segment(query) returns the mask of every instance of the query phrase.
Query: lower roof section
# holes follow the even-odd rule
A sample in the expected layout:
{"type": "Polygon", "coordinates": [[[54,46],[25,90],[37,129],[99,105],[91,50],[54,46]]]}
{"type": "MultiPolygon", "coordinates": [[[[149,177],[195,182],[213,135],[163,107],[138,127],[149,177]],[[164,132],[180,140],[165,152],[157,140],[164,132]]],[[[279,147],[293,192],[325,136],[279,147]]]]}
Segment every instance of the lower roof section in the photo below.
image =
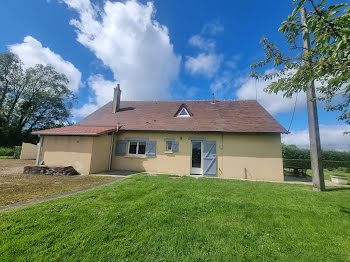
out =
{"type": "Polygon", "coordinates": [[[83,126],[71,125],[73,126],[68,126],[59,128],[49,129],[38,131],[32,132],[32,134],[41,135],[54,135],[75,136],[98,136],[107,133],[112,132],[117,130],[117,126],[83,126]]]}

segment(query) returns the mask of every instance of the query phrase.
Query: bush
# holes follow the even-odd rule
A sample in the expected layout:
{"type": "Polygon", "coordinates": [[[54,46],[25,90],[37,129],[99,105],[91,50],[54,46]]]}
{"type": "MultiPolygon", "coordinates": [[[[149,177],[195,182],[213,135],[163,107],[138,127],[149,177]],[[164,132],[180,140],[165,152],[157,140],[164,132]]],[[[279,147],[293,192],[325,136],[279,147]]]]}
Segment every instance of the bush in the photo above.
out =
{"type": "MultiPolygon", "coordinates": [[[[284,159],[310,159],[310,150],[308,149],[303,149],[299,148],[294,145],[282,145],[282,154],[284,159]]],[[[322,153],[322,157],[324,160],[341,161],[350,161],[350,152],[345,152],[329,150],[323,150],[322,153]]]]}
{"type": "MultiPolygon", "coordinates": [[[[297,167],[307,169],[311,169],[311,160],[309,159],[283,159],[283,163],[284,167],[297,167]]],[[[326,168],[331,171],[330,169],[335,170],[333,169],[337,168],[341,167],[350,169],[350,161],[339,161],[327,160],[323,160],[323,167],[326,168]]]]}
{"type": "Polygon", "coordinates": [[[335,169],[331,167],[327,169],[329,170],[327,171],[333,171],[335,169]]]}
{"type": "Polygon", "coordinates": [[[21,150],[21,146],[15,146],[14,149],[13,157],[16,159],[19,159],[20,158],[21,150]]]}
{"type": "Polygon", "coordinates": [[[14,154],[14,148],[4,147],[0,147],[0,156],[13,156],[14,154]]]}
{"type": "Polygon", "coordinates": [[[311,169],[311,163],[310,159],[283,159],[283,166],[286,167],[295,167],[307,169],[311,169]]]}

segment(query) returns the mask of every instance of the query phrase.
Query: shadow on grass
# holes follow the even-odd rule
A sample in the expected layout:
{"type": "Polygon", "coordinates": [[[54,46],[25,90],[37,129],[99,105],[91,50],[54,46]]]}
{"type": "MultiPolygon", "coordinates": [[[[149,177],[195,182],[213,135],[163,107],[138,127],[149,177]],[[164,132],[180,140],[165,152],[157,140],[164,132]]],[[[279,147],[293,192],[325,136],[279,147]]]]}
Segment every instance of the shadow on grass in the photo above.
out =
{"type": "Polygon", "coordinates": [[[326,188],[326,192],[338,191],[349,190],[350,190],[350,187],[334,187],[332,188],[326,188]]]}
{"type": "Polygon", "coordinates": [[[345,207],[341,207],[340,210],[340,212],[345,213],[350,215],[350,208],[345,207]]]}

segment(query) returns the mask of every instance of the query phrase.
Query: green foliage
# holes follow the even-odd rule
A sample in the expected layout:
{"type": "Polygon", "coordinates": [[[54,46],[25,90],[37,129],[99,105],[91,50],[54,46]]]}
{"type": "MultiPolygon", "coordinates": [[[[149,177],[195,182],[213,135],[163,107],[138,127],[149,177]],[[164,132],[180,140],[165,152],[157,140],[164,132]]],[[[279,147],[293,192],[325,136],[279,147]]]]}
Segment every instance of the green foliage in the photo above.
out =
{"type": "MultiPolygon", "coordinates": [[[[295,167],[307,169],[311,169],[311,160],[309,159],[283,159],[283,166],[286,167],[295,167]]],[[[350,168],[350,161],[339,161],[327,160],[323,160],[322,162],[323,164],[323,168],[327,169],[330,171],[340,167],[346,168],[350,168]]]]}
{"type": "Polygon", "coordinates": [[[259,73],[257,70],[251,73],[251,77],[266,79],[273,79],[273,82],[264,90],[270,93],[282,92],[285,96],[289,97],[296,93],[307,90],[312,79],[321,84],[318,88],[319,100],[325,100],[328,104],[326,109],[333,111],[338,110],[342,114],[337,118],[350,124],[350,72],[350,7],[349,3],[330,4],[325,0],[294,0],[296,6],[293,11],[282,24],[279,30],[285,37],[291,51],[288,55],[283,54],[278,47],[271,43],[267,38],[263,37],[261,42],[265,51],[265,59],[252,64],[251,67],[255,69],[272,65],[277,69],[268,73],[259,73]],[[302,34],[305,29],[309,32],[311,40],[311,50],[304,55],[304,50],[301,44],[303,38],[302,34]],[[310,4],[311,10],[307,15],[305,23],[303,25],[298,15],[301,8],[308,4],[310,4]],[[336,100],[333,98],[337,96],[336,100]]]}
{"type": "MultiPolygon", "coordinates": [[[[282,148],[282,155],[284,159],[310,159],[310,150],[308,149],[303,149],[299,148],[294,145],[284,145],[283,143],[282,148]]],[[[350,161],[350,151],[348,152],[337,151],[331,150],[322,150],[322,157],[324,160],[343,161],[350,161]]]]}
{"type": "Polygon", "coordinates": [[[14,148],[12,147],[0,147],[0,156],[13,156],[14,154],[14,148]]]}
{"type": "Polygon", "coordinates": [[[18,145],[22,142],[36,142],[37,137],[31,135],[31,132],[36,130],[56,127],[65,125],[70,115],[70,111],[74,97],[73,93],[67,88],[68,80],[66,76],[55,71],[52,66],[37,65],[33,67],[25,69],[19,58],[14,54],[5,52],[0,55],[0,145],[18,145]]]}
{"type": "Polygon", "coordinates": [[[19,159],[20,157],[22,147],[20,146],[15,146],[14,149],[13,157],[16,159],[19,159]]]}
{"type": "MultiPolygon", "coordinates": [[[[284,162],[284,166],[293,166],[297,167],[311,169],[310,154],[310,150],[306,149],[299,148],[294,145],[282,145],[282,154],[284,162]]],[[[344,152],[328,150],[322,151],[323,165],[324,168],[334,168],[343,167],[345,168],[350,167],[350,152],[344,152]]]]}
{"type": "Polygon", "coordinates": [[[310,159],[283,159],[283,166],[287,168],[291,167],[295,167],[307,169],[311,169],[311,163],[310,159]]]}
{"type": "Polygon", "coordinates": [[[0,147],[0,156],[4,156],[3,157],[7,156],[11,158],[15,158],[18,159],[20,158],[21,150],[21,146],[17,146],[13,147],[0,147]]]}

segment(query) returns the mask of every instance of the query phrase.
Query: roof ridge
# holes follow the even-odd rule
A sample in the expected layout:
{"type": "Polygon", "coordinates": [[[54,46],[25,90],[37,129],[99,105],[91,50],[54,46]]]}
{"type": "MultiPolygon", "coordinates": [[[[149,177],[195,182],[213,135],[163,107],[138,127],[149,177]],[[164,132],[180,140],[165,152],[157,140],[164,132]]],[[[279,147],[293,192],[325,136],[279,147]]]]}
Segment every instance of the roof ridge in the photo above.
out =
{"type": "MultiPolygon", "coordinates": [[[[200,100],[202,99],[198,99],[196,100],[121,100],[121,102],[212,102],[212,100],[210,99],[206,99],[200,100]]],[[[215,99],[216,102],[222,101],[226,102],[226,101],[230,102],[241,101],[254,101],[259,102],[255,99],[215,99]]]]}

